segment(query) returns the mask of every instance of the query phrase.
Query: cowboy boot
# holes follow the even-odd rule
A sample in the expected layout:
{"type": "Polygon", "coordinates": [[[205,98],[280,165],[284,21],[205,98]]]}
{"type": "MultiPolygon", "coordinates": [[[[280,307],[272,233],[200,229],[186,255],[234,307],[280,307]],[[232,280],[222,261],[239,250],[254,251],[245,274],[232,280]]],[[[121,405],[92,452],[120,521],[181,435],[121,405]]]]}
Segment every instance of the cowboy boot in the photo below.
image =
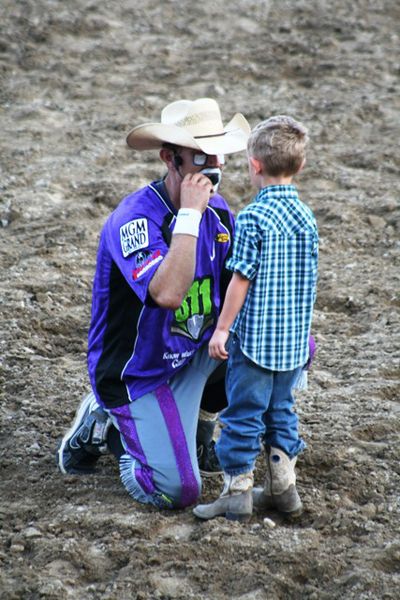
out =
{"type": "Polygon", "coordinates": [[[263,510],[270,509],[275,509],[284,514],[292,516],[299,516],[302,511],[302,503],[296,489],[296,477],[294,468],[296,463],[297,457],[290,459],[284,452],[279,449],[270,447],[267,456],[267,468],[264,488],[257,487],[253,489],[253,503],[255,508],[263,510]]]}
{"type": "Polygon", "coordinates": [[[215,501],[209,504],[198,505],[193,509],[193,513],[199,518],[206,520],[219,516],[224,516],[228,519],[244,522],[249,520],[252,514],[253,502],[252,498],[253,478],[253,472],[246,473],[234,476],[224,473],[224,488],[219,498],[215,501]]]}

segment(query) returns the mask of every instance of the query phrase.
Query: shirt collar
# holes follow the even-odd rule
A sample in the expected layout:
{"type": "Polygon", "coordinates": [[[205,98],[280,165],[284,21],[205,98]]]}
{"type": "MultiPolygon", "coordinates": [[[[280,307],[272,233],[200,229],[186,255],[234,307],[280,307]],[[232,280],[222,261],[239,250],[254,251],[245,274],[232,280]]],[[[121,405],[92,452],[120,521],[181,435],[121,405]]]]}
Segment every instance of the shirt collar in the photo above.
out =
{"type": "Polygon", "coordinates": [[[255,198],[256,202],[257,200],[261,201],[269,198],[278,200],[281,198],[289,198],[293,200],[298,199],[298,194],[296,186],[292,184],[281,185],[270,185],[260,189],[258,193],[255,198]]]}
{"type": "Polygon", "coordinates": [[[156,189],[166,204],[173,214],[177,215],[177,211],[170,199],[169,195],[163,179],[162,180],[158,180],[151,183],[151,186],[156,189]]]}
{"type": "Polygon", "coordinates": [[[282,192],[288,193],[289,192],[296,193],[297,195],[297,189],[295,185],[293,184],[278,184],[274,185],[270,185],[265,187],[260,190],[260,192],[275,194],[282,192]]]}

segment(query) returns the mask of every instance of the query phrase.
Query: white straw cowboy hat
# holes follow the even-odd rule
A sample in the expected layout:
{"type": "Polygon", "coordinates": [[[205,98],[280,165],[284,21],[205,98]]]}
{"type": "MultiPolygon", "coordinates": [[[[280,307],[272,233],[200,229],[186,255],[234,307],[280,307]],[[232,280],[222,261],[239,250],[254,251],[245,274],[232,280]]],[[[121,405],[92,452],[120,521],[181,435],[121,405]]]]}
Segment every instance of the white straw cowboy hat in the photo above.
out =
{"type": "Polygon", "coordinates": [[[180,100],[167,105],[161,112],[161,123],[149,123],[137,126],[127,135],[127,145],[137,150],[147,150],[160,148],[165,142],[198,150],[208,154],[228,154],[246,149],[248,139],[250,132],[250,127],[244,116],[239,113],[235,114],[229,123],[224,127],[222,121],[219,106],[215,100],[208,98],[201,98],[194,101],[180,100]]]}

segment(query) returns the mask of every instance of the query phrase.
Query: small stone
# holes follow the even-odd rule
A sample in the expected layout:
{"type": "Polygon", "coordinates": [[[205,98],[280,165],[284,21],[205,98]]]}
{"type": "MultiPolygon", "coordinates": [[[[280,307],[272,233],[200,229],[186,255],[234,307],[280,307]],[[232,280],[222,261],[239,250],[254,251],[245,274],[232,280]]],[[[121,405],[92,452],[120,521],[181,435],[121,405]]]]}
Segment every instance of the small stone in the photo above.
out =
{"type": "Polygon", "coordinates": [[[207,94],[210,96],[224,96],[226,92],[224,88],[221,85],[214,83],[210,85],[209,85],[207,89],[207,94]]]}
{"type": "Polygon", "coordinates": [[[25,538],[33,539],[34,538],[42,537],[42,533],[36,528],[31,526],[32,527],[29,527],[22,532],[25,538]]]}
{"type": "Polygon", "coordinates": [[[41,450],[39,443],[38,445],[38,442],[35,442],[30,446],[29,446],[28,450],[33,453],[41,450]]]}
{"type": "Polygon", "coordinates": [[[379,230],[384,229],[386,225],[386,221],[384,218],[374,215],[368,215],[367,220],[373,229],[379,230]]]}
{"type": "Polygon", "coordinates": [[[367,503],[361,507],[361,514],[368,518],[372,518],[372,517],[376,516],[376,506],[372,503],[367,503]]]}
{"type": "Polygon", "coordinates": [[[271,519],[267,517],[266,516],[263,520],[264,525],[269,528],[272,529],[276,527],[276,523],[271,519]]]}
{"type": "Polygon", "coordinates": [[[25,549],[24,545],[19,543],[13,543],[10,547],[10,551],[13,553],[20,553],[24,551],[25,549]]]}

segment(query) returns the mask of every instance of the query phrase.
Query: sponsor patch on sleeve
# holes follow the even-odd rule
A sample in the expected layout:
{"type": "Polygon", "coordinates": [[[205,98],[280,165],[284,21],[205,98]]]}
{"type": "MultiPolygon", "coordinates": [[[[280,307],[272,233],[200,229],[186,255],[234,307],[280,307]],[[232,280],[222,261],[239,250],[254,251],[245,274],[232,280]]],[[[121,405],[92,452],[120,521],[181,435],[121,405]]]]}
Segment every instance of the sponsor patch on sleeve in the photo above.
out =
{"type": "Polygon", "coordinates": [[[216,241],[220,243],[226,243],[230,241],[230,237],[229,234],[225,233],[218,233],[216,236],[215,241],[216,241]]]}
{"type": "MultiPolygon", "coordinates": [[[[142,257],[138,256],[136,261],[137,267],[132,270],[132,276],[135,281],[139,278],[156,264],[163,260],[163,257],[160,250],[157,250],[143,260],[142,257]]],[[[141,252],[140,255],[145,254],[141,252]]]]}
{"type": "Polygon", "coordinates": [[[136,219],[124,224],[120,229],[120,238],[122,253],[124,258],[138,250],[147,247],[149,243],[148,230],[148,223],[146,218],[139,218],[141,219],[136,219]]]}

